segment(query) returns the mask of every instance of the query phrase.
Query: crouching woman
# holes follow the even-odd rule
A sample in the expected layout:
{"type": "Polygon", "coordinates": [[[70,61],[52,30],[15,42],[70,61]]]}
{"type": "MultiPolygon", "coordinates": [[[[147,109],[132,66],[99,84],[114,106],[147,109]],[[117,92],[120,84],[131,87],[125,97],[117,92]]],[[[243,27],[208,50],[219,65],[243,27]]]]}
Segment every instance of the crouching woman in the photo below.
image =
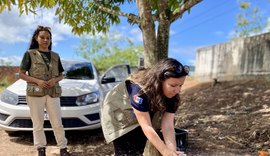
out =
{"type": "Polygon", "coordinates": [[[188,75],[188,67],[183,65],[175,59],[169,58],[167,59],[163,59],[150,69],[139,71],[133,74],[125,81],[118,85],[106,95],[105,99],[101,107],[101,121],[103,133],[107,143],[113,142],[115,153],[116,156],[125,155],[152,155],[154,154],[146,150],[145,146],[154,146],[154,149],[157,151],[155,155],[172,156],[176,156],[184,152],[177,151],[174,127],[174,121],[175,113],[180,102],[180,98],[179,94],[182,86],[184,83],[186,75],[188,75]],[[160,128],[164,139],[161,139],[157,132],[160,128]]]}

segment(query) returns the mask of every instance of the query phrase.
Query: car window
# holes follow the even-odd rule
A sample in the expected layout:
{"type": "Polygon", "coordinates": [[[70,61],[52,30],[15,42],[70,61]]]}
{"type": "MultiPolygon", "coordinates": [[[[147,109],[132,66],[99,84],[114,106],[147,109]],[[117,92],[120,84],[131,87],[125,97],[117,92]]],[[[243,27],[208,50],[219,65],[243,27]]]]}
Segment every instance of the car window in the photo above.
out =
{"type": "Polygon", "coordinates": [[[69,63],[65,64],[63,62],[63,66],[65,70],[64,73],[66,79],[94,79],[94,77],[93,68],[91,63],[72,63],[74,64],[69,63]]]}
{"type": "Polygon", "coordinates": [[[106,78],[113,77],[114,77],[116,82],[120,82],[126,79],[129,74],[126,66],[117,66],[119,67],[114,67],[113,70],[109,70],[104,77],[106,78]]]}

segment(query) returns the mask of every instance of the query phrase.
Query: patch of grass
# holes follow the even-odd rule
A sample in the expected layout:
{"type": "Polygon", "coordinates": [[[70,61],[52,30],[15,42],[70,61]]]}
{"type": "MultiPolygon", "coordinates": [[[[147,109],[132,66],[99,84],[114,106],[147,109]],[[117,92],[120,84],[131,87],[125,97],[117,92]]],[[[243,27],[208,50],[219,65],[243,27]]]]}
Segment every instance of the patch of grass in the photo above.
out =
{"type": "Polygon", "coordinates": [[[0,93],[6,88],[4,87],[0,87],[0,93]]]}

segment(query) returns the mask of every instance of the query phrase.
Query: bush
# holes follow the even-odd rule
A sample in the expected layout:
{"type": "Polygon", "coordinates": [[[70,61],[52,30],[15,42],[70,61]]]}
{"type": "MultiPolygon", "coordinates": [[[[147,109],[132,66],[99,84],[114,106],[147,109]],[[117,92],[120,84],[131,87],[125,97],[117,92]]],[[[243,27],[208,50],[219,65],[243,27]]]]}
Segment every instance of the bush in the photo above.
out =
{"type": "Polygon", "coordinates": [[[0,91],[4,90],[6,88],[10,85],[11,85],[11,83],[8,78],[9,77],[3,77],[0,81],[0,91]]]}

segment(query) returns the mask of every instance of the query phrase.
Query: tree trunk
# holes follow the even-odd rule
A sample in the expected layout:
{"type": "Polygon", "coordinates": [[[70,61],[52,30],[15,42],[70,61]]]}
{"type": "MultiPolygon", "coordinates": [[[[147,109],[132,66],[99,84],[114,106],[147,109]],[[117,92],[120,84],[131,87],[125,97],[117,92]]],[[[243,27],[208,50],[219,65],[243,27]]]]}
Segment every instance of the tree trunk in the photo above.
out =
{"type": "Polygon", "coordinates": [[[150,0],[146,0],[142,1],[141,0],[137,0],[137,4],[139,11],[141,22],[140,26],[142,33],[143,37],[144,49],[144,66],[147,68],[151,67],[155,64],[160,60],[164,58],[168,58],[168,47],[169,39],[170,19],[169,21],[170,12],[168,12],[168,4],[167,0],[158,0],[159,14],[158,27],[157,36],[155,30],[155,25],[151,12],[151,2],[150,0]]]}
{"type": "Polygon", "coordinates": [[[157,44],[156,48],[157,54],[156,52],[158,60],[160,60],[164,58],[168,58],[168,49],[169,37],[170,23],[169,19],[170,13],[168,8],[168,4],[167,0],[159,0],[158,3],[158,7],[160,12],[159,15],[158,29],[157,36],[157,44]]]}
{"type": "Polygon", "coordinates": [[[151,67],[158,61],[158,58],[155,51],[156,49],[156,37],[155,30],[154,21],[152,17],[151,10],[151,0],[136,0],[139,11],[139,15],[141,19],[140,27],[142,32],[144,47],[144,65],[146,68],[151,67]]]}

